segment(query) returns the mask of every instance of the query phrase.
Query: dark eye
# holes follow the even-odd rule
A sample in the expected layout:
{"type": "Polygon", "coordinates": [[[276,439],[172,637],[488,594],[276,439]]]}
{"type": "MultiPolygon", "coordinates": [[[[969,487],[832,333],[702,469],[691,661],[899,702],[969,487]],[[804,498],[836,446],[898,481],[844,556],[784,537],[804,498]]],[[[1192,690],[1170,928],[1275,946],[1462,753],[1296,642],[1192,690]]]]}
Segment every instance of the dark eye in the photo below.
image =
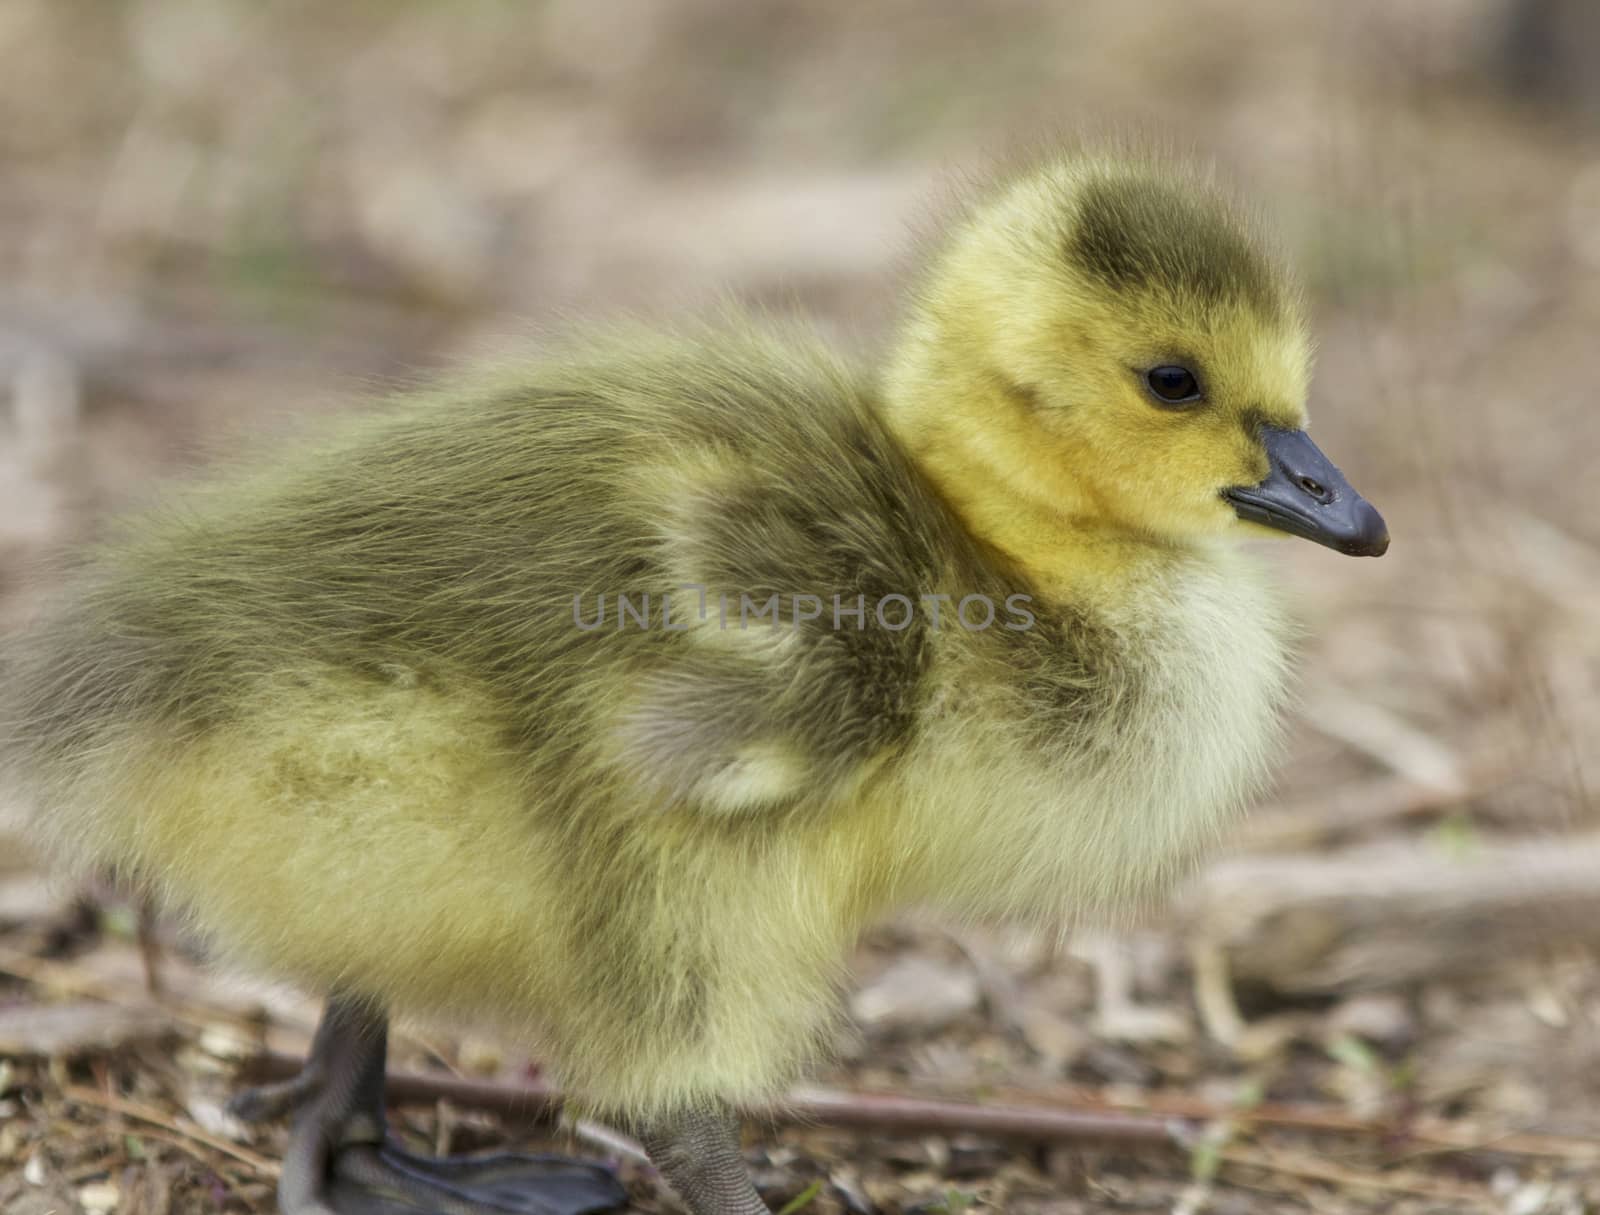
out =
{"type": "Polygon", "coordinates": [[[1200,400],[1200,390],[1196,377],[1188,368],[1175,365],[1164,365],[1152,369],[1146,373],[1146,381],[1151,391],[1160,401],[1171,404],[1188,403],[1200,400]]]}

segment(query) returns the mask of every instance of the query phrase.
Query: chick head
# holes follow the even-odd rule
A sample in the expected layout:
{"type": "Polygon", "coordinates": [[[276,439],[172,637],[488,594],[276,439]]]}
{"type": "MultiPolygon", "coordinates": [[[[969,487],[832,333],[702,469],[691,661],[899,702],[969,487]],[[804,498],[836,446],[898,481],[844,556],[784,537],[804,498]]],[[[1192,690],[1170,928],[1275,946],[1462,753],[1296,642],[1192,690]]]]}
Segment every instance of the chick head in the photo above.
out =
{"type": "Polygon", "coordinates": [[[984,470],[1035,511],[1174,543],[1268,527],[1304,536],[1347,552],[1376,555],[1388,545],[1383,520],[1304,434],[1312,349],[1297,285],[1237,204],[1203,175],[1149,161],[1090,158],[1056,163],[1018,179],[970,213],[934,264],[889,375],[887,397],[916,446],[933,452],[935,464],[956,450],[968,484],[984,470]]]}

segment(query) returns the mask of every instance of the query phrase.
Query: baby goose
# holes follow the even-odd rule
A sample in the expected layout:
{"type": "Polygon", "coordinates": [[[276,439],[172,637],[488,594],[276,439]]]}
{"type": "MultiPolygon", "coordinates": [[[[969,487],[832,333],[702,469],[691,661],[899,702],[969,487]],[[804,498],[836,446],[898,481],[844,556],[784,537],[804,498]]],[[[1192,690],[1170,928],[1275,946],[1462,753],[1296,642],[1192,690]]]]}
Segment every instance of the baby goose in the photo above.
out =
{"type": "Polygon", "coordinates": [[[1285,622],[1263,578],[1230,542],[1270,527],[1361,555],[1385,551],[1385,525],[1303,432],[1310,349],[1294,288],[1230,204],[1199,176],[1160,162],[1076,155],[1013,178],[960,221],[935,259],[882,374],[866,376],[807,339],[738,325],[688,336],[620,336],[408,399],[183,496],[94,555],[12,663],[8,754],[45,834],[78,863],[112,863],[190,914],[222,954],[329,993],[307,1073],[246,1105],[295,1111],[279,1197],[284,1212],[596,1211],[620,1199],[608,1177],[526,1159],[428,1163],[384,1143],[382,1080],[387,1009],[490,1023],[537,1046],[581,1107],[632,1128],[696,1215],[766,1212],[740,1165],[733,1110],[778,1095],[829,1028],[843,952],[865,924],[908,902],[1060,922],[1141,896],[1177,876],[1241,806],[1268,761],[1285,684],[1285,622]]]}

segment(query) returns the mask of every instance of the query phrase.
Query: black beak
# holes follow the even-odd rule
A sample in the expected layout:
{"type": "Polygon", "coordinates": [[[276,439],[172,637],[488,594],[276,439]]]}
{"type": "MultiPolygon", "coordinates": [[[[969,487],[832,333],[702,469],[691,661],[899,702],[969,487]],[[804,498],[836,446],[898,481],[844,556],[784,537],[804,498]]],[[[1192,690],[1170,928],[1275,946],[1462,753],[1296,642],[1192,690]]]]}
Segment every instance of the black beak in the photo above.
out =
{"type": "Polygon", "coordinates": [[[1233,504],[1240,518],[1293,534],[1355,556],[1380,556],[1388,549],[1389,537],[1385,522],[1377,510],[1360,496],[1304,431],[1264,426],[1260,433],[1272,466],[1269,475],[1260,485],[1225,489],[1222,496],[1233,504]]]}

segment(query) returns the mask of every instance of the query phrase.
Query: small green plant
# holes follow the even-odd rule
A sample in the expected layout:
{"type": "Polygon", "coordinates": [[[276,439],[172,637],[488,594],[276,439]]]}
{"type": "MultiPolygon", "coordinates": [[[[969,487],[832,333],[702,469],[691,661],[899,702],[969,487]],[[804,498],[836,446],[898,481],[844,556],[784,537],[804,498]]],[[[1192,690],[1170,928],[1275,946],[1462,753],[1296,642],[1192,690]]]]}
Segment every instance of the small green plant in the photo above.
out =
{"type": "Polygon", "coordinates": [[[1482,847],[1482,838],[1470,815],[1458,811],[1447,816],[1438,823],[1430,834],[1432,843],[1443,853],[1455,860],[1466,860],[1480,852],[1482,847]]]}
{"type": "Polygon", "coordinates": [[[778,1210],[777,1215],[794,1215],[808,1207],[821,1192],[823,1188],[822,1180],[815,1180],[808,1187],[778,1210]]]}
{"type": "Polygon", "coordinates": [[[1214,1182],[1221,1168],[1224,1150],[1235,1140],[1238,1128],[1231,1119],[1223,1119],[1208,1125],[1189,1147],[1189,1168],[1192,1183],[1207,1190],[1214,1182]]]}
{"type": "Polygon", "coordinates": [[[1350,1034],[1341,1034],[1328,1043],[1326,1050],[1331,1058],[1356,1072],[1371,1076],[1382,1076],[1386,1069],[1382,1060],[1367,1042],[1350,1034]]]}
{"type": "Polygon", "coordinates": [[[1352,1070],[1378,1081],[1391,1097],[1409,1093],[1415,1086],[1417,1078],[1416,1060],[1407,1058],[1391,1065],[1368,1042],[1349,1034],[1341,1034],[1327,1044],[1326,1051],[1331,1058],[1352,1070]]]}

